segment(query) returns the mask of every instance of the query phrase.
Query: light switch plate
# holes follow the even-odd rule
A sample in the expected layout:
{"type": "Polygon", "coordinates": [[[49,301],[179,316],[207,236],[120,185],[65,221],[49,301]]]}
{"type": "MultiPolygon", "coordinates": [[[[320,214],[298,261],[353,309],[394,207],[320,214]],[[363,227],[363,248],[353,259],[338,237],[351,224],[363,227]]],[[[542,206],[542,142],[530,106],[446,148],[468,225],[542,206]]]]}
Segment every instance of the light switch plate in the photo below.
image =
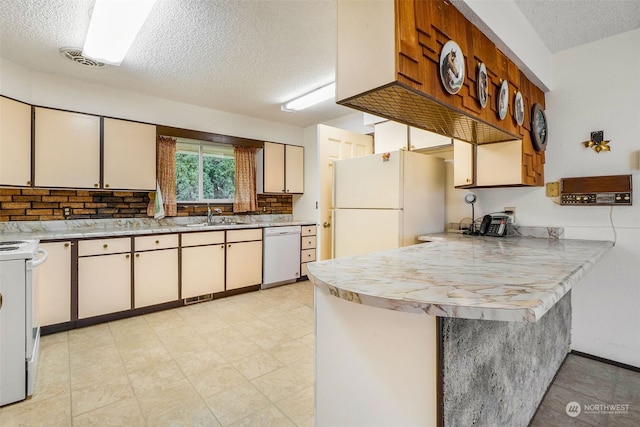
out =
{"type": "Polygon", "coordinates": [[[550,182],[546,184],[546,196],[549,197],[559,197],[560,195],[560,189],[559,191],[560,183],[558,182],[550,182]]]}

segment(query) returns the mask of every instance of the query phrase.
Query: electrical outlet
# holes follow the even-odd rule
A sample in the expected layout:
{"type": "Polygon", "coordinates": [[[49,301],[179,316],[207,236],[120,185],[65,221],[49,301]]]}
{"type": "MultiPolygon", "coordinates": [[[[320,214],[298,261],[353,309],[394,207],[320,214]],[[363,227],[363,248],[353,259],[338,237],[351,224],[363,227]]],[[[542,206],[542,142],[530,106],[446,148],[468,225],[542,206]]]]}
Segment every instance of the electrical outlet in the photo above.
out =
{"type": "Polygon", "coordinates": [[[516,212],[516,208],[514,207],[505,207],[504,210],[505,214],[510,217],[510,222],[513,224],[515,224],[515,220],[516,218],[515,214],[516,212]]]}
{"type": "Polygon", "coordinates": [[[71,214],[70,208],[68,207],[63,207],[63,216],[66,218],[70,216],[71,214]]]}
{"type": "Polygon", "coordinates": [[[549,197],[558,197],[560,196],[560,192],[559,188],[560,188],[559,182],[548,182],[550,183],[546,183],[546,196],[549,197]]]}

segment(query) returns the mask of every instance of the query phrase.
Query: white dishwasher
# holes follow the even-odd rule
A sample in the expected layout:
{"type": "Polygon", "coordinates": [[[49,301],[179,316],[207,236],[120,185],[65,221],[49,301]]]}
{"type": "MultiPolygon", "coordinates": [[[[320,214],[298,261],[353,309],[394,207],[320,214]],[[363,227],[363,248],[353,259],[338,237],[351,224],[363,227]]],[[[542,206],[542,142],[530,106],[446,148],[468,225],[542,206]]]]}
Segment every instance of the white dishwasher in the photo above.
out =
{"type": "Polygon", "coordinates": [[[284,226],[278,227],[265,228],[263,233],[263,278],[262,289],[294,282],[300,277],[300,254],[301,226],[284,226]]]}

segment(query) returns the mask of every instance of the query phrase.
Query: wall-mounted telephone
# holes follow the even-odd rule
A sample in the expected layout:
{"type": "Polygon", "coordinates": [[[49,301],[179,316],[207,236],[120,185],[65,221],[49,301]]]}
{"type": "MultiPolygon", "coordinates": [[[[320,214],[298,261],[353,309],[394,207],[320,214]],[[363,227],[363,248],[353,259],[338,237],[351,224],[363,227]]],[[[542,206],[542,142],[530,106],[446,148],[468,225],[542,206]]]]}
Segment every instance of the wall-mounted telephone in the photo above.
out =
{"type": "Polygon", "coordinates": [[[479,232],[480,235],[492,236],[499,237],[507,235],[507,226],[509,217],[504,215],[485,215],[482,221],[479,232]]]}

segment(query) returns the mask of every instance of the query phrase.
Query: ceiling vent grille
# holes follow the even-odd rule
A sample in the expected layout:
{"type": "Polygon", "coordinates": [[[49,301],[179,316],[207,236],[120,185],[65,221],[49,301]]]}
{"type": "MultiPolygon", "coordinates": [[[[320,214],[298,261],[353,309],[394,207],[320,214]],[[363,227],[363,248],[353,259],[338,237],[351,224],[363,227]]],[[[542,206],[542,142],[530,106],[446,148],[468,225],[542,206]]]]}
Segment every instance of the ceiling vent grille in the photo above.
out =
{"type": "Polygon", "coordinates": [[[61,55],[66,59],[80,65],[90,68],[102,68],[105,64],[90,58],[86,57],[82,55],[82,50],[77,48],[60,48],[59,50],[61,55]]]}

